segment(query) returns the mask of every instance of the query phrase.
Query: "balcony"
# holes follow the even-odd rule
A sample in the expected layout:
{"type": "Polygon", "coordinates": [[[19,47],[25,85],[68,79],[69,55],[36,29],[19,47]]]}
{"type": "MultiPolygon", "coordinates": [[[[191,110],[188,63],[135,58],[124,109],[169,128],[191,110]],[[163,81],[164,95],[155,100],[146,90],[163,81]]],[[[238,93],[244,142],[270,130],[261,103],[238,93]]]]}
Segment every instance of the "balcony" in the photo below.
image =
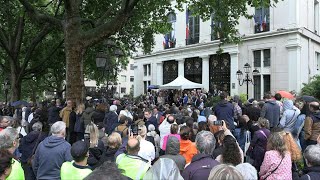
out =
{"type": "Polygon", "coordinates": [[[261,24],[257,23],[254,27],[254,31],[255,35],[257,33],[267,32],[270,31],[270,23],[269,22],[267,23],[263,23],[261,24]]]}
{"type": "Polygon", "coordinates": [[[186,39],[186,45],[196,44],[199,43],[199,36],[195,37],[193,37],[186,39]]]}

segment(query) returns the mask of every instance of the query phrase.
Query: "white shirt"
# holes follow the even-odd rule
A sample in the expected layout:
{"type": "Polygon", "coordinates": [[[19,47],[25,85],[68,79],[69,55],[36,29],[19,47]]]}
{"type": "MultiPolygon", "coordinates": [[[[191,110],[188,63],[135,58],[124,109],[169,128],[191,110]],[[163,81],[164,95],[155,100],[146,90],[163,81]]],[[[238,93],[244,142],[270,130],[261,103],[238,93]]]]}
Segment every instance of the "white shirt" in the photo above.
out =
{"type": "Polygon", "coordinates": [[[170,132],[171,124],[167,122],[167,119],[166,119],[160,124],[159,128],[160,134],[160,149],[163,145],[163,141],[165,136],[169,134],[170,134],[170,132]]]}
{"type": "Polygon", "coordinates": [[[28,116],[28,121],[30,124],[33,118],[33,113],[29,113],[31,114],[28,116]]]}
{"type": "Polygon", "coordinates": [[[150,142],[143,139],[140,142],[140,152],[139,150],[138,155],[147,160],[150,162],[155,159],[155,149],[154,145],[150,142]]]}

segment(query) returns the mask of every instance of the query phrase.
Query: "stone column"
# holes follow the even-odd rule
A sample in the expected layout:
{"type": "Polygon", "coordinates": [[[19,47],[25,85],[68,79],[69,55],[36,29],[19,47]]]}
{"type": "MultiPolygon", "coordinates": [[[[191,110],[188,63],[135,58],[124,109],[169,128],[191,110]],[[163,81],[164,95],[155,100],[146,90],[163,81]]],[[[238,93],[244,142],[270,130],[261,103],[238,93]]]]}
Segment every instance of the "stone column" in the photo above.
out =
{"type": "Polygon", "coordinates": [[[286,90],[290,91],[294,90],[299,93],[302,87],[300,66],[301,62],[301,45],[299,44],[287,44],[286,47],[288,51],[288,89],[286,90]]]}
{"type": "Polygon", "coordinates": [[[184,65],[185,59],[176,59],[177,62],[178,60],[178,76],[183,76],[184,78],[184,65]]]}
{"type": "Polygon", "coordinates": [[[200,58],[202,58],[202,85],[203,85],[205,90],[208,91],[209,91],[209,55],[205,56],[201,56],[200,58]]]}
{"type": "Polygon", "coordinates": [[[231,66],[230,73],[230,94],[231,96],[235,95],[239,95],[238,85],[239,87],[238,81],[236,75],[236,73],[239,68],[239,52],[237,51],[232,51],[234,52],[229,52],[230,56],[230,61],[231,59],[230,66],[231,66]]]}
{"type": "Polygon", "coordinates": [[[157,85],[163,85],[163,62],[161,61],[162,62],[157,62],[156,64],[157,70],[156,70],[157,72],[156,77],[156,81],[157,85]]]}

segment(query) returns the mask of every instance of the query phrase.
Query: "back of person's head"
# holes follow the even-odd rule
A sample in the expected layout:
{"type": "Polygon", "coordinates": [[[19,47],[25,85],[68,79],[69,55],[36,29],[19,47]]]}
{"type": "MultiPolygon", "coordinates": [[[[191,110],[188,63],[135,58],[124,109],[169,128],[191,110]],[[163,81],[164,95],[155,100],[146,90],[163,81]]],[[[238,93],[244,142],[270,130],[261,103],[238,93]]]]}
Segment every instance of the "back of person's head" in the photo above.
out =
{"type": "Polygon", "coordinates": [[[269,126],[269,120],[265,118],[260,117],[258,120],[258,125],[262,128],[267,128],[268,130],[269,126]]]}
{"type": "Polygon", "coordinates": [[[209,115],[208,118],[208,123],[209,125],[213,125],[213,122],[217,120],[217,117],[214,115],[209,115]]]}
{"type": "Polygon", "coordinates": [[[117,106],[115,105],[111,105],[109,109],[110,112],[114,112],[117,111],[117,106]]]}
{"type": "Polygon", "coordinates": [[[223,154],[222,152],[223,163],[227,164],[231,164],[235,166],[241,163],[242,161],[242,159],[239,147],[235,138],[230,135],[228,135],[224,137],[223,144],[223,154]]]}
{"type": "Polygon", "coordinates": [[[171,124],[170,131],[171,134],[177,134],[179,130],[179,126],[176,124],[171,124]]]}
{"type": "Polygon", "coordinates": [[[42,131],[42,128],[43,126],[41,122],[37,122],[32,125],[32,130],[35,131],[42,131]]]}
{"type": "Polygon", "coordinates": [[[185,140],[189,140],[190,138],[191,129],[187,126],[182,126],[180,129],[180,135],[181,139],[185,140]]]}
{"type": "Polygon", "coordinates": [[[65,122],[61,121],[58,121],[54,123],[51,127],[51,131],[52,135],[56,136],[59,135],[65,136],[66,126],[65,122]]]}
{"type": "Polygon", "coordinates": [[[147,129],[145,125],[138,125],[138,135],[142,137],[143,138],[145,138],[147,134],[147,129]]]}
{"type": "Polygon", "coordinates": [[[203,154],[212,155],[213,151],[214,151],[215,147],[216,140],[213,134],[209,131],[202,131],[198,133],[195,140],[196,146],[199,152],[203,154]]]}
{"type": "Polygon", "coordinates": [[[274,98],[278,101],[279,101],[283,98],[282,97],[280,93],[276,93],[274,96],[274,98]]]}
{"type": "Polygon", "coordinates": [[[267,146],[267,151],[272,150],[278,151],[281,156],[284,157],[287,150],[286,144],[284,138],[281,134],[280,132],[272,132],[268,139],[267,146]]]}
{"type": "Polygon", "coordinates": [[[107,143],[108,147],[115,149],[118,149],[121,145],[122,141],[121,136],[118,132],[112,132],[110,136],[108,136],[108,138],[107,143]]]}
{"type": "Polygon", "coordinates": [[[247,129],[247,121],[246,121],[248,117],[247,115],[243,115],[239,117],[239,128],[243,129],[247,129]]]}
{"type": "Polygon", "coordinates": [[[174,123],[175,121],[175,117],[173,115],[169,115],[167,118],[167,122],[170,124],[174,123]]]}
{"type": "Polygon", "coordinates": [[[18,145],[17,137],[18,139],[18,133],[16,129],[14,128],[9,127],[5,129],[4,128],[1,132],[0,130],[0,149],[9,149],[16,146],[17,143],[18,145]]]}
{"type": "Polygon", "coordinates": [[[155,126],[153,124],[149,124],[148,126],[148,130],[149,132],[154,131],[155,131],[155,126]]]}
{"type": "Polygon", "coordinates": [[[221,131],[216,132],[214,135],[216,139],[216,142],[220,144],[221,145],[222,145],[225,135],[224,130],[219,130],[221,131]]]}
{"type": "Polygon", "coordinates": [[[199,116],[200,115],[200,111],[197,109],[195,109],[194,112],[199,116]]]}
{"type": "Polygon", "coordinates": [[[73,144],[71,148],[71,154],[75,162],[80,162],[84,160],[84,159],[88,157],[89,146],[88,145],[86,142],[79,140],[81,141],[78,141],[74,143],[73,144]]]}
{"type": "Polygon", "coordinates": [[[190,127],[188,128],[193,128],[193,124],[194,122],[193,118],[189,117],[187,117],[185,118],[186,122],[186,126],[190,127]]]}
{"type": "Polygon", "coordinates": [[[215,166],[211,171],[208,180],[244,180],[244,177],[242,175],[234,166],[226,164],[222,164],[215,166]]]}
{"type": "Polygon", "coordinates": [[[272,94],[268,92],[264,94],[264,98],[267,99],[271,99],[272,98],[272,94]]]}
{"type": "Polygon", "coordinates": [[[314,112],[319,111],[319,103],[317,102],[312,102],[309,104],[309,108],[311,112],[314,112]]]}
{"type": "Polygon", "coordinates": [[[301,160],[302,158],[301,150],[300,149],[296,142],[296,141],[293,137],[290,132],[284,131],[283,130],[279,133],[283,136],[286,146],[287,150],[290,152],[291,158],[291,159],[293,162],[301,160]]]}
{"type": "Polygon", "coordinates": [[[304,153],[304,157],[308,166],[310,167],[315,166],[320,166],[320,145],[316,144],[318,145],[310,145],[305,149],[304,153]]]}
{"type": "Polygon", "coordinates": [[[202,121],[198,123],[198,129],[199,133],[201,131],[209,131],[210,130],[207,123],[202,121]]]}
{"type": "Polygon", "coordinates": [[[105,112],[106,108],[106,105],[102,103],[100,105],[99,103],[96,107],[96,111],[97,110],[104,112],[105,112]]]}
{"type": "Polygon", "coordinates": [[[0,150],[0,176],[3,176],[4,174],[5,179],[10,175],[11,171],[12,162],[13,158],[14,158],[12,154],[6,150],[0,150]]]}
{"type": "Polygon", "coordinates": [[[128,118],[127,117],[123,115],[118,115],[120,116],[119,121],[120,124],[125,124],[128,120],[128,118]]]}
{"type": "Polygon", "coordinates": [[[134,138],[130,138],[128,141],[126,148],[127,151],[129,155],[137,155],[140,150],[140,143],[138,139],[134,138]]]}
{"type": "Polygon", "coordinates": [[[257,180],[258,178],[257,174],[257,170],[252,165],[248,163],[243,163],[238,165],[237,164],[236,168],[242,175],[245,180],[257,180]]]}
{"type": "Polygon", "coordinates": [[[85,133],[89,133],[90,135],[90,146],[91,148],[96,146],[98,145],[99,135],[99,130],[97,126],[97,125],[92,122],[90,123],[86,126],[85,133]]]}
{"type": "Polygon", "coordinates": [[[83,179],[86,180],[127,180],[128,178],[121,174],[121,171],[114,162],[107,161],[102,164],[102,165],[98,167],[91,173],[85,178],[83,179]]]}
{"type": "Polygon", "coordinates": [[[221,92],[220,95],[219,95],[221,100],[225,100],[227,97],[228,96],[226,92],[221,92]]]}

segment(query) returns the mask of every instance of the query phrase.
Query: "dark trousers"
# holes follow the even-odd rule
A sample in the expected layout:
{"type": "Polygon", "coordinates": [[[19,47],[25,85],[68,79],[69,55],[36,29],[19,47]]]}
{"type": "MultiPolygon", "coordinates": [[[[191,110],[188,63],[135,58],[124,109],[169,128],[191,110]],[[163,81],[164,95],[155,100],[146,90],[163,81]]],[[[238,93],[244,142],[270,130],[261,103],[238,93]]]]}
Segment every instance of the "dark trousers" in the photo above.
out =
{"type": "Polygon", "coordinates": [[[36,177],[31,166],[26,163],[21,163],[22,165],[23,171],[24,169],[25,180],[35,180],[36,178],[36,177]]]}

